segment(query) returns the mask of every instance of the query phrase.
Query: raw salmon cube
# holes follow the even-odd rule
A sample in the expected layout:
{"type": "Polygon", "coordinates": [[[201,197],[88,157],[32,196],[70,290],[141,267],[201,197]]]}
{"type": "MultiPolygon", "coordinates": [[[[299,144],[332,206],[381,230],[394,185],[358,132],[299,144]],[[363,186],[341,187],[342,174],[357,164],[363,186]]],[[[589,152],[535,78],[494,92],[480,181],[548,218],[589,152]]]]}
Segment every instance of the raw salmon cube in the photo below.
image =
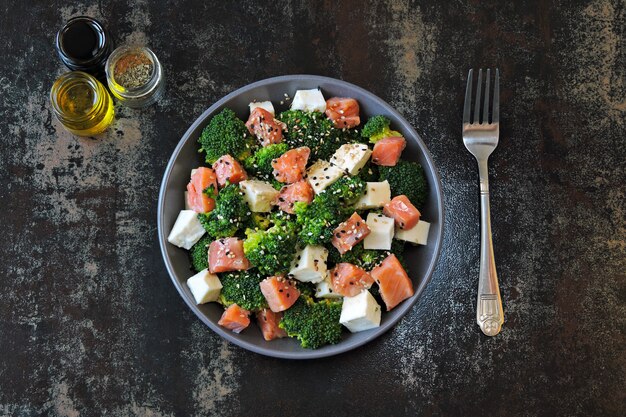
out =
{"type": "Polygon", "coordinates": [[[217,178],[214,171],[210,168],[204,167],[200,167],[192,171],[191,181],[187,186],[187,205],[193,210],[198,213],[206,213],[212,211],[215,206],[215,200],[203,192],[208,188],[212,186],[216,194],[217,192],[217,178]]]}
{"type": "Polygon", "coordinates": [[[283,139],[283,129],[287,128],[284,123],[274,118],[274,115],[262,107],[255,107],[252,111],[246,124],[246,126],[251,134],[258,138],[262,146],[266,146],[273,144],[281,143],[283,139]]]}
{"type": "Polygon", "coordinates": [[[295,303],[299,296],[300,292],[293,281],[280,276],[272,276],[265,279],[259,284],[262,292],[268,303],[269,308],[274,312],[280,312],[288,309],[295,303]]]}
{"type": "Polygon", "coordinates": [[[381,296],[389,311],[406,299],[414,295],[414,291],[412,283],[406,272],[395,255],[391,253],[382,263],[374,268],[370,273],[374,280],[379,286],[381,296]]]}
{"type": "Polygon", "coordinates": [[[243,240],[232,237],[232,238],[217,239],[210,244],[208,253],[209,265],[209,271],[212,273],[218,273],[222,272],[246,270],[250,267],[249,261],[244,257],[243,240]]]}
{"type": "Polygon", "coordinates": [[[239,333],[243,330],[249,326],[250,322],[250,317],[249,319],[250,312],[240,307],[236,304],[232,304],[225,310],[218,322],[219,325],[231,330],[235,333],[239,333]]]}
{"type": "Polygon", "coordinates": [[[335,248],[337,248],[341,255],[352,249],[352,247],[364,239],[370,232],[370,230],[364,220],[355,211],[349,219],[339,225],[333,232],[333,238],[331,242],[335,248]]]}
{"type": "Polygon", "coordinates": [[[293,183],[302,180],[306,171],[306,166],[310,153],[310,149],[307,147],[299,147],[288,151],[275,160],[273,160],[271,164],[274,170],[273,174],[276,179],[277,180],[284,183],[293,183]]]}
{"type": "Polygon", "coordinates": [[[281,210],[294,215],[294,202],[304,202],[308,204],[312,202],[315,192],[307,180],[302,180],[282,187],[279,194],[274,201],[274,204],[278,206],[281,210]]]}
{"type": "Polygon", "coordinates": [[[224,155],[215,162],[212,166],[217,178],[217,182],[220,187],[224,187],[226,183],[237,184],[242,181],[247,179],[248,177],[246,172],[239,162],[229,155],[224,155]]]}
{"type": "Polygon", "coordinates": [[[399,228],[408,230],[414,227],[420,221],[420,212],[409,200],[407,196],[403,195],[398,195],[385,205],[383,211],[385,215],[394,219],[395,223],[399,228]]]}
{"type": "Polygon", "coordinates": [[[334,127],[339,129],[346,128],[351,128],[360,125],[359,108],[359,104],[354,98],[346,98],[334,97],[326,100],[326,109],[325,114],[333,123],[334,127]]]}
{"type": "Polygon", "coordinates": [[[350,263],[338,263],[330,272],[331,281],[334,292],[347,297],[352,297],[360,293],[363,289],[370,288],[374,281],[372,277],[364,270],[350,263]]]}
{"type": "Polygon", "coordinates": [[[282,318],[283,312],[276,313],[269,309],[263,309],[256,312],[257,321],[262,333],[265,340],[269,341],[280,338],[283,338],[287,336],[286,332],[282,329],[277,326],[282,318]]]}
{"type": "Polygon", "coordinates": [[[402,137],[387,137],[380,140],[374,145],[372,156],[372,163],[383,166],[395,166],[399,160],[402,152],[406,146],[406,140],[402,137]]]}

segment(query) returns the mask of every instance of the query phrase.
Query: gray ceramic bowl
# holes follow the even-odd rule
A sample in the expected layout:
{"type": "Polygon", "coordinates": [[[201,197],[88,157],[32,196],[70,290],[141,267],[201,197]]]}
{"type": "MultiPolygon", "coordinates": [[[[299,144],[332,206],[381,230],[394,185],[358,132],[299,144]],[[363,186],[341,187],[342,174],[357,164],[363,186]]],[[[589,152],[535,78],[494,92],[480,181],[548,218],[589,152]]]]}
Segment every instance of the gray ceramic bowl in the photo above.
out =
{"type": "MultiPolygon", "coordinates": [[[[440,181],[433,162],[424,144],[416,132],[401,115],[381,99],[361,88],[346,82],[325,77],[305,75],[292,75],[272,78],[256,82],[241,88],[219,100],[201,115],[186,132],[175,149],[166,169],[161,186],[158,204],[158,230],[159,240],[166,267],[177,290],[194,313],[217,334],[246,349],[269,356],[292,359],[310,359],[335,355],[358,347],[381,335],[397,323],[418,300],[429,281],[439,255],[443,231],[443,201],[440,181]],[[415,289],[415,295],[402,303],[390,312],[383,312],[381,326],[375,329],[353,334],[346,331],[340,344],[326,346],[316,350],[302,349],[295,339],[287,338],[266,342],[257,326],[253,325],[238,335],[217,325],[223,310],[216,302],[197,306],[185,282],[193,274],[187,252],[168,243],[166,239],[180,210],[184,208],[184,193],[191,169],[203,164],[203,158],[198,152],[197,138],[212,116],[225,107],[231,108],[245,121],[249,115],[248,104],[252,101],[272,100],[278,112],[287,109],[288,102],[280,106],[286,92],[291,96],[299,89],[310,89],[320,87],[325,97],[341,96],[354,98],[359,102],[362,116],[384,114],[391,119],[393,128],[401,132],[407,140],[407,147],[402,158],[419,162],[424,167],[430,188],[429,196],[422,213],[422,218],[431,223],[427,246],[407,248],[406,258],[415,289]]],[[[404,327],[412,324],[405,322],[404,327]]]]}

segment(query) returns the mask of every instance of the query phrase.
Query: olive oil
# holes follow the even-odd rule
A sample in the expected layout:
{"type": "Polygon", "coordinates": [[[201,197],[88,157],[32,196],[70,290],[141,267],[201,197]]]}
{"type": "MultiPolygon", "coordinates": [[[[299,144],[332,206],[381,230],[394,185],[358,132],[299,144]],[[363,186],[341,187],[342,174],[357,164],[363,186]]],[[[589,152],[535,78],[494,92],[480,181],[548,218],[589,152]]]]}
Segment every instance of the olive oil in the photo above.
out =
{"type": "Polygon", "coordinates": [[[101,133],[106,130],[113,120],[114,116],[113,100],[102,84],[91,75],[78,71],[64,74],[56,80],[52,88],[50,97],[53,111],[58,120],[63,124],[66,129],[78,136],[91,136],[101,133]]]}

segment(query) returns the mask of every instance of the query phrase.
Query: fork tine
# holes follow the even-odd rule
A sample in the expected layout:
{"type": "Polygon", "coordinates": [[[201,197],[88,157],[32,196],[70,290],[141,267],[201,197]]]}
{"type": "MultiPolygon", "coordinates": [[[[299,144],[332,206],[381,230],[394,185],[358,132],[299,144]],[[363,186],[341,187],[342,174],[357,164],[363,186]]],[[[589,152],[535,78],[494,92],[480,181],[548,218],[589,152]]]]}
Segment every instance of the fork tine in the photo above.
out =
{"type": "Polygon", "coordinates": [[[492,123],[499,123],[499,69],[496,68],[495,72],[494,95],[493,102],[492,119],[492,123]]]}
{"type": "Polygon", "coordinates": [[[468,75],[465,98],[463,114],[463,124],[470,123],[471,100],[472,84],[473,69],[470,69],[468,75]]]}
{"type": "Polygon", "coordinates": [[[482,123],[487,124],[489,123],[489,108],[490,94],[489,96],[490,90],[490,69],[487,69],[486,74],[486,78],[484,98],[483,112],[482,119],[482,123]]]}
{"type": "Polygon", "coordinates": [[[477,79],[476,99],[475,103],[474,112],[474,123],[480,123],[480,107],[481,99],[482,69],[479,69],[479,73],[477,79]]]}

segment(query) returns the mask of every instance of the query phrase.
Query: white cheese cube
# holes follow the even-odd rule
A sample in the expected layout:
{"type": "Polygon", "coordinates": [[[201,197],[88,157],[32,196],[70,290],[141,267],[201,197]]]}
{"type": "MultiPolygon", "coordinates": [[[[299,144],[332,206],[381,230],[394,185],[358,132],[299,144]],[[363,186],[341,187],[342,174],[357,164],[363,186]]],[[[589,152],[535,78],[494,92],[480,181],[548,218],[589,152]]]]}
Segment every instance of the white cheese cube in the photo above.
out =
{"type": "Polygon", "coordinates": [[[327,275],[327,265],[328,251],[324,246],[307,245],[305,248],[297,252],[292,264],[289,273],[291,275],[296,279],[302,282],[308,282],[317,283],[325,279],[327,275]]]}
{"type": "Polygon", "coordinates": [[[205,269],[187,280],[187,284],[197,304],[204,304],[204,303],[217,301],[222,287],[222,285],[217,275],[212,274],[205,269]]]}
{"type": "Polygon", "coordinates": [[[197,167],[196,169],[192,169],[190,174],[190,178],[192,177],[197,170],[197,167]]]}
{"type": "Polygon", "coordinates": [[[392,241],[394,234],[394,219],[385,216],[381,214],[369,213],[367,217],[366,223],[370,230],[370,233],[364,238],[364,248],[367,249],[386,250],[390,250],[392,241]]]}
{"type": "Polygon", "coordinates": [[[401,228],[396,229],[395,238],[401,240],[409,242],[415,244],[426,245],[427,243],[430,225],[430,223],[421,220],[412,228],[407,230],[399,229],[401,228]]]}
{"type": "Polygon", "coordinates": [[[354,207],[358,210],[363,209],[370,209],[382,207],[391,200],[391,195],[390,186],[387,180],[380,182],[366,182],[366,189],[364,194],[357,202],[354,207]]]}
{"type": "Polygon", "coordinates": [[[356,175],[367,162],[371,156],[372,152],[366,144],[344,144],[338,149],[330,159],[330,163],[342,169],[351,175],[356,175]]]}
{"type": "Polygon", "coordinates": [[[342,307],[340,318],[340,323],[349,329],[353,333],[375,328],[380,326],[381,316],[381,308],[372,295],[371,295],[368,290],[364,290],[356,296],[350,297],[344,297],[342,307]]]}
{"type": "Polygon", "coordinates": [[[320,298],[341,298],[341,295],[333,291],[331,283],[328,275],[324,280],[317,283],[316,286],[316,290],[315,297],[320,298]]]}
{"type": "Polygon", "coordinates": [[[252,212],[270,212],[272,208],[272,201],[276,198],[279,193],[279,191],[272,187],[272,185],[267,182],[256,180],[244,180],[239,183],[240,188],[244,193],[244,198],[248,204],[252,212]]]}
{"type": "Polygon", "coordinates": [[[255,108],[259,107],[267,111],[273,115],[274,116],[275,115],[275,111],[273,105],[271,101],[265,101],[261,102],[251,102],[249,105],[250,113],[252,113],[255,108]]]}
{"type": "Polygon", "coordinates": [[[182,210],[179,214],[173,227],[167,239],[170,243],[188,250],[205,234],[205,230],[202,226],[197,217],[197,213],[192,210],[182,210]]]}
{"type": "Polygon", "coordinates": [[[342,169],[332,165],[328,162],[323,160],[318,160],[307,169],[307,179],[317,195],[344,175],[344,171],[342,169]]]}
{"type": "Polygon", "coordinates": [[[297,90],[293,98],[291,106],[291,110],[300,110],[308,112],[318,111],[324,113],[326,110],[326,101],[321,92],[317,87],[316,89],[304,90],[297,90]]]}

